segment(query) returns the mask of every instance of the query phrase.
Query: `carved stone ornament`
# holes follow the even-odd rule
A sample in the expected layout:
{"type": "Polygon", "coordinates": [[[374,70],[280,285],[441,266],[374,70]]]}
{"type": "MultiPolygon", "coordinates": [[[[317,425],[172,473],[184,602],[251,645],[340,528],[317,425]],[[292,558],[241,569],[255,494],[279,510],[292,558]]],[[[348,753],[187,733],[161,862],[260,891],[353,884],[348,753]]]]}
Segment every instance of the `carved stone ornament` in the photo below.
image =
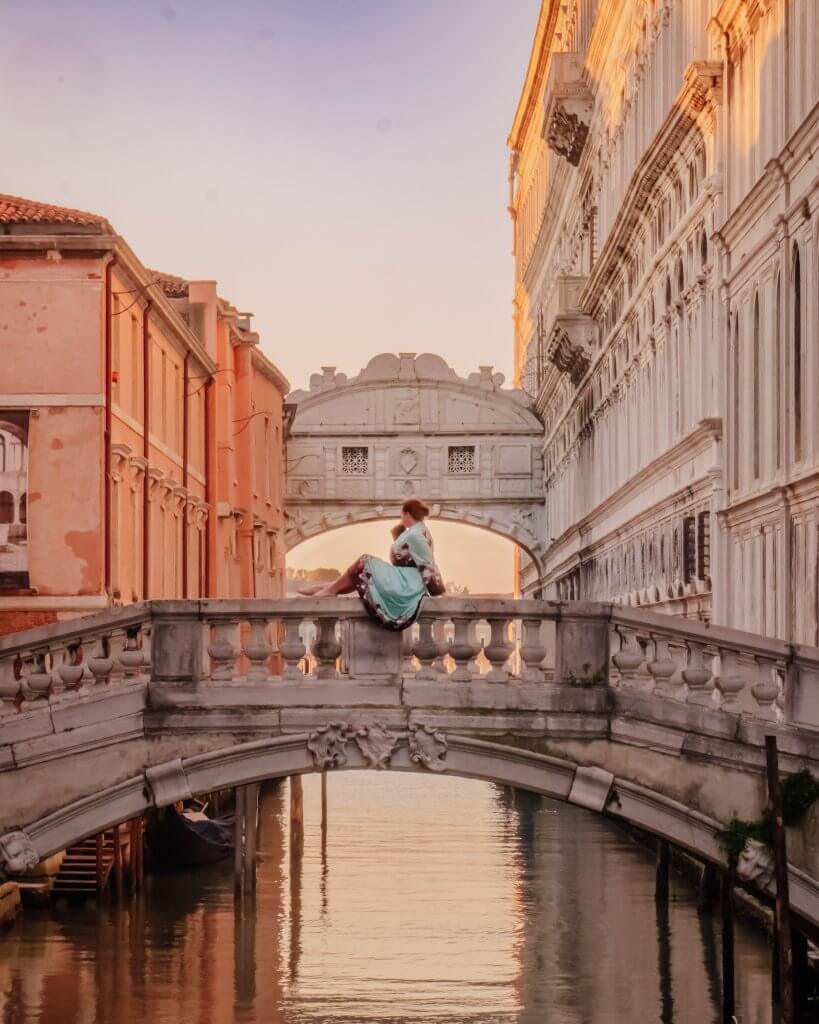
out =
{"type": "Polygon", "coordinates": [[[562,372],[568,374],[572,382],[576,386],[581,382],[590,365],[590,354],[583,344],[573,340],[569,333],[556,324],[552,332],[547,351],[547,358],[562,372]]]}
{"type": "Polygon", "coordinates": [[[308,735],[307,746],[313,756],[316,767],[322,770],[329,768],[340,767],[346,764],[347,760],[346,746],[350,737],[349,728],[342,723],[336,722],[318,729],[308,735]]]}
{"type": "Polygon", "coordinates": [[[403,473],[409,474],[418,466],[418,454],[413,448],[405,448],[400,452],[399,461],[399,465],[403,473]]]}
{"type": "Polygon", "coordinates": [[[369,768],[382,769],[388,767],[392,754],[398,743],[399,739],[398,735],[389,731],[378,722],[371,725],[366,725],[355,731],[353,737],[369,768]]]}
{"type": "Polygon", "coordinates": [[[448,747],[447,741],[444,735],[432,727],[425,725],[416,725],[409,728],[409,741],[410,759],[413,763],[421,764],[430,770],[436,772],[442,772],[446,770],[445,759],[448,747]]]}
{"type": "Polygon", "coordinates": [[[747,839],[737,863],[737,875],[743,880],[752,883],[761,888],[766,888],[772,883],[774,875],[774,867],[773,858],[770,851],[764,844],[752,839],[747,839]]]}
{"type": "Polygon", "coordinates": [[[546,133],[546,141],[548,146],[574,166],[578,165],[588,135],[589,125],[580,120],[577,115],[568,111],[560,104],[555,104],[546,133]]]}
{"type": "Polygon", "coordinates": [[[34,868],[39,862],[40,858],[28,834],[22,831],[15,831],[0,837],[0,869],[8,875],[19,875],[34,868]]]}

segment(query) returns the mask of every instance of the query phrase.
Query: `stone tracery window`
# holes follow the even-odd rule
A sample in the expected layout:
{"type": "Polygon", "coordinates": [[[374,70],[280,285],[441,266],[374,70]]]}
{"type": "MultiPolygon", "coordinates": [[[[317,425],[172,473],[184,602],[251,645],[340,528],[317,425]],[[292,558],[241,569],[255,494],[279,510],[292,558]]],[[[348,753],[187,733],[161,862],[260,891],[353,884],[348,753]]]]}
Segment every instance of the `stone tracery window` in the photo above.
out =
{"type": "Polygon", "coordinates": [[[358,475],[367,474],[369,467],[369,450],[367,446],[342,446],[341,463],[341,471],[342,475],[358,475]]]}
{"type": "Polygon", "coordinates": [[[475,447],[471,445],[459,445],[448,447],[448,473],[455,475],[467,475],[475,472],[475,447]]]}

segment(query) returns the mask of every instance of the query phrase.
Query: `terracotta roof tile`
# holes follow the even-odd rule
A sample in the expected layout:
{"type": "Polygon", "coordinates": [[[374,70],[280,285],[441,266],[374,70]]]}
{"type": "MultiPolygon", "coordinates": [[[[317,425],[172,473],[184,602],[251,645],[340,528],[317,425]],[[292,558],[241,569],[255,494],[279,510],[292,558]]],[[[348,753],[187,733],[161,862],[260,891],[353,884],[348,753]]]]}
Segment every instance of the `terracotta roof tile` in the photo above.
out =
{"type": "Polygon", "coordinates": [[[150,269],[149,272],[167,297],[172,298],[187,298],[189,294],[189,281],[181,277],[150,269]]]}
{"type": "Polygon", "coordinates": [[[113,229],[108,221],[102,216],[78,210],[35,201],[30,199],[0,194],[0,223],[13,224],[38,223],[46,224],[51,223],[89,227],[97,227],[108,233],[113,233],[113,229]]]}

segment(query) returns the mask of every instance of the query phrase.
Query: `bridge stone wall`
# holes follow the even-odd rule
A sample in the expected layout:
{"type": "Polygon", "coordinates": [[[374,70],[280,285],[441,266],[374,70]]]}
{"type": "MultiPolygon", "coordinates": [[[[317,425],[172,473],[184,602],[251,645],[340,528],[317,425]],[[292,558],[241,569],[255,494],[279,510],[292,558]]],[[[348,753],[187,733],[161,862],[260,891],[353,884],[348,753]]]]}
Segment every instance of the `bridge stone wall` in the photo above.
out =
{"type": "Polygon", "coordinates": [[[348,524],[396,516],[405,498],[418,496],[432,505],[435,517],[472,524],[514,540],[538,562],[543,534],[542,447],[543,428],[521,391],[503,388],[503,375],[485,367],[463,379],[437,355],[384,354],[375,357],[352,379],[328,366],[311,378],[309,391],[295,391],[287,399],[295,414],[287,443],[287,526],[285,541],[288,549],[316,534],[348,524]]]}
{"type": "MultiPolygon", "coordinates": [[[[765,734],[777,735],[783,772],[808,767],[819,775],[819,652],[672,618],[603,605],[559,604],[531,600],[427,599],[414,635],[383,632],[366,618],[358,600],[327,600],[150,602],[0,640],[0,864],[46,855],[118,821],[195,793],[260,779],[325,769],[383,769],[469,776],[539,791],[643,828],[715,863],[723,858],[716,833],[730,817],[758,818],[765,803],[765,734]],[[477,625],[489,628],[488,674],[475,671],[477,625]],[[274,647],[283,666],[277,675],[270,672],[274,647]],[[302,636],[316,635],[309,652],[302,636]]],[[[819,813],[814,809],[789,838],[794,907],[807,923],[819,929],[819,813]]],[[[769,863],[756,852],[744,869],[747,882],[767,891],[769,863]]]]}

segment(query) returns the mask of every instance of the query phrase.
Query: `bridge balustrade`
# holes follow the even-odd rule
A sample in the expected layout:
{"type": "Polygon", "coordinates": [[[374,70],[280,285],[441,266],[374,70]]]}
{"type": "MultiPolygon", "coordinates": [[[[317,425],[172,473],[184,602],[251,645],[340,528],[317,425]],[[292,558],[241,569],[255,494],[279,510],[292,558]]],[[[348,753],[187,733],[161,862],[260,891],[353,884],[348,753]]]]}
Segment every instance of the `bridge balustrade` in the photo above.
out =
{"type": "Polygon", "coordinates": [[[771,722],[819,728],[819,650],[679,618],[603,604],[557,603],[515,598],[427,598],[416,625],[400,634],[385,630],[370,621],[356,599],[327,599],[151,601],[0,638],[0,718],[133,683],[158,682],[228,687],[263,682],[290,683],[342,680],[412,680],[466,686],[474,682],[579,687],[607,686],[614,690],[771,722]]]}

